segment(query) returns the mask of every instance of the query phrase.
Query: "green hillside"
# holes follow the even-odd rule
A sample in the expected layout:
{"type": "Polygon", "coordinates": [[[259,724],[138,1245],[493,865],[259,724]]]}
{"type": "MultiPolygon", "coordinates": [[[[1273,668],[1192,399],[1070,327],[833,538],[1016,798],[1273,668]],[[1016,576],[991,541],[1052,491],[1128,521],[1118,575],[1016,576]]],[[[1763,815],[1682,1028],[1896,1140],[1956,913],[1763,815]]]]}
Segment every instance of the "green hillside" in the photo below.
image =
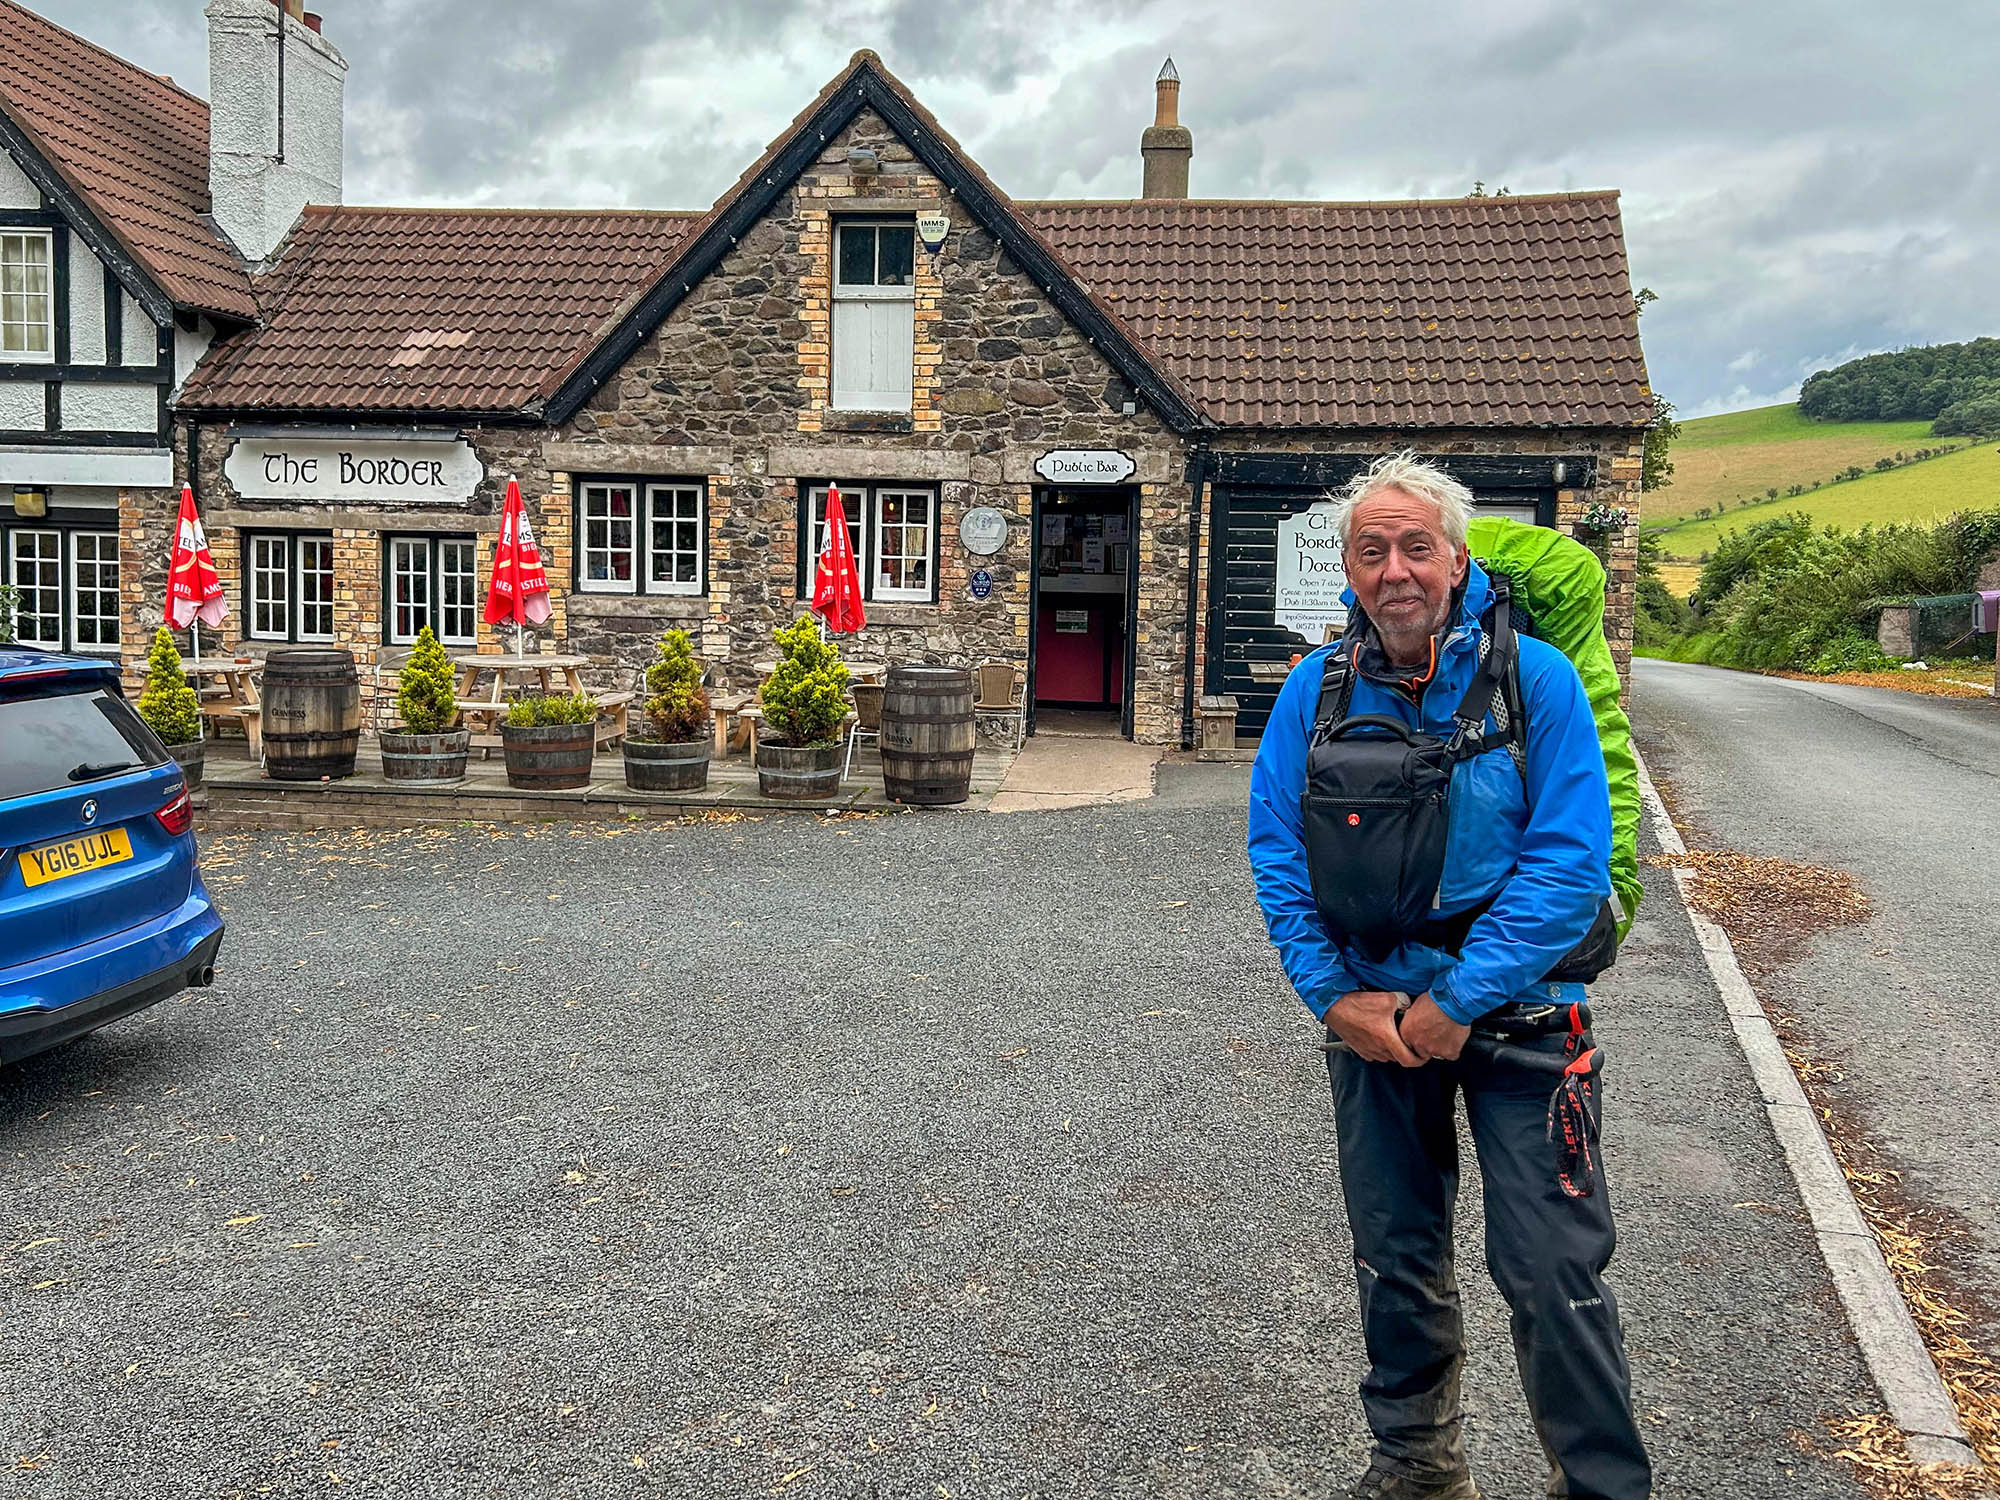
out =
{"type": "Polygon", "coordinates": [[[1660,532],[1667,558],[1695,559],[1730,527],[1793,509],[1803,511],[1826,523],[1853,527],[1871,521],[1930,519],[1959,508],[2000,505],[1980,466],[1958,464],[1965,455],[1954,453],[1884,473],[1873,473],[1875,462],[1924,449],[1962,448],[1967,440],[1933,438],[1923,421],[1820,423],[1804,420],[1790,404],[1686,421],[1670,452],[1676,471],[1666,487],[1645,496],[1641,512],[1644,529],[1660,532]],[[1864,479],[1836,484],[1827,482],[1852,467],[1868,471],[1864,479]],[[1784,493],[1795,484],[1805,489],[1798,497],[1784,493]]]}
{"type": "MultiPolygon", "coordinates": [[[[1665,553],[1672,558],[1695,558],[1710,550],[1725,531],[1742,529],[1756,521],[1794,511],[1806,512],[1818,523],[1853,530],[1867,524],[1894,521],[1935,521],[1958,511],[2000,508],[2000,448],[1989,441],[1935,459],[1833,485],[1803,495],[1741,506],[1731,505],[1720,516],[1704,521],[1686,520],[1661,532],[1665,553]]],[[[1904,427],[1911,424],[1863,424],[1904,427]]]]}

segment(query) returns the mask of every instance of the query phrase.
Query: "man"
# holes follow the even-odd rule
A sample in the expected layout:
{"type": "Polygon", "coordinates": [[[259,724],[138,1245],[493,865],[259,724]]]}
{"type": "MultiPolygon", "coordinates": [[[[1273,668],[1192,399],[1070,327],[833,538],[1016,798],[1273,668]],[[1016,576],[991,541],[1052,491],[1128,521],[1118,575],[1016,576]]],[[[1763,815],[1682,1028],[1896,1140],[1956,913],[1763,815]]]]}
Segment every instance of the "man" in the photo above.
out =
{"type": "Polygon", "coordinates": [[[1347,489],[1339,509],[1353,616],[1345,641],[1309,655],[1287,678],[1263,737],[1250,785],[1249,854],[1269,932],[1293,987],[1326,1028],[1343,1191],[1354,1244],[1368,1369],[1360,1391],[1376,1448],[1351,1500],[1478,1500],[1461,1435],[1462,1320],[1453,1269],[1452,1218],[1457,1182],[1456,1097],[1462,1093],[1483,1176],[1488,1264],[1510,1307],[1519,1375],[1552,1472],[1551,1495],[1637,1500],[1650,1494],[1650,1467],[1631,1411],[1628,1373],[1614,1300],[1602,1277],[1615,1243],[1603,1185],[1559,1175],[1549,1134],[1552,1076],[1523,1064],[1521,1048],[1563,1059],[1590,1059],[1583,985],[1565,974],[1595,971],[1578,948],[1608,921],[1610,814],[1604,762],[1579,675],[1558,649],[1508,630],[1491,581],[1466,552],[1471,493],[1441,470],[1404,455],[1381,459],[1347,489]],[[1396,754],[1449,789],[1444,812],[1391,806],[1379,768],[1396,754]],[[1417,733],[1393,738],[1381,722],[1331,734],[1340,717],[1378,714],[1417,733]],[[1392,890],[1430,850],[1436,865],[1419,873],[1414,903],[1392,890]],[[1373,777],[1366,796],[1338,795],[1354,776],[1373,777]],[[1346,700],[1322,705],[1323,687],[1346,700]]]}

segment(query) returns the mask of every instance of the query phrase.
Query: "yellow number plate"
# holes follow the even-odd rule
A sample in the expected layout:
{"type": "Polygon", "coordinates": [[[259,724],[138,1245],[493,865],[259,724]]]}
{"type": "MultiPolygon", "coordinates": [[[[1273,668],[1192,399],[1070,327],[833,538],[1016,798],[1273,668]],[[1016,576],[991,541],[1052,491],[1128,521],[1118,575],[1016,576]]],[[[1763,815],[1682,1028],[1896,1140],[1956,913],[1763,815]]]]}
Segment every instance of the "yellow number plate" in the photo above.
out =
{"type": "Polygon", "coordinates": [[[19,860],[25,886],[32,887],[88,870],[132,859],[133,853],[128,834],[122,828],[103,831],[51,844],[21,850],[19,860]]]}

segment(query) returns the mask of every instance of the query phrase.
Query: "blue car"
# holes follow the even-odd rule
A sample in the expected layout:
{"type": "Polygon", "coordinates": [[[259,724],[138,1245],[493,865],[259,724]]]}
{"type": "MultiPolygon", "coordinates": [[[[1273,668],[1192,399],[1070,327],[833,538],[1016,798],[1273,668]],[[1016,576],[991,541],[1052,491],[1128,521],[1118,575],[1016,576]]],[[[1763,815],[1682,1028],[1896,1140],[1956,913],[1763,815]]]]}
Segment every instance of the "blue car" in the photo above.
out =
{"type": "Polygon", "coordinates": [[[123,697],[117,669],[104,661],[0,646],[0,1065],[72,1040],[187,988],[211,984],[224,925],[199,874],[190,799],[183,772],[123,697]]]}

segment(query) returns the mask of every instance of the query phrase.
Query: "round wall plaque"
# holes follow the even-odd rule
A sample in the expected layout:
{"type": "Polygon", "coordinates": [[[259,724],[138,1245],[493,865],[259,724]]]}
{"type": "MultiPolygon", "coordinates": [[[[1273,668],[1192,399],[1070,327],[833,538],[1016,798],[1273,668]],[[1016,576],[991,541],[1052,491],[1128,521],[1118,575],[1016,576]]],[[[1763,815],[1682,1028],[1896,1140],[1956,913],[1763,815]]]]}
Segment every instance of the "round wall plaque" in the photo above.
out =
{"type": "Polygon", "coordinates": [[[967,511],[961,519],[960,530],[961,542],[968,552],[983,556],[999,552],[1006,544],[1008,529],[1008,518],[1004,512],[994,507],[980,506],[967,511]]]}

